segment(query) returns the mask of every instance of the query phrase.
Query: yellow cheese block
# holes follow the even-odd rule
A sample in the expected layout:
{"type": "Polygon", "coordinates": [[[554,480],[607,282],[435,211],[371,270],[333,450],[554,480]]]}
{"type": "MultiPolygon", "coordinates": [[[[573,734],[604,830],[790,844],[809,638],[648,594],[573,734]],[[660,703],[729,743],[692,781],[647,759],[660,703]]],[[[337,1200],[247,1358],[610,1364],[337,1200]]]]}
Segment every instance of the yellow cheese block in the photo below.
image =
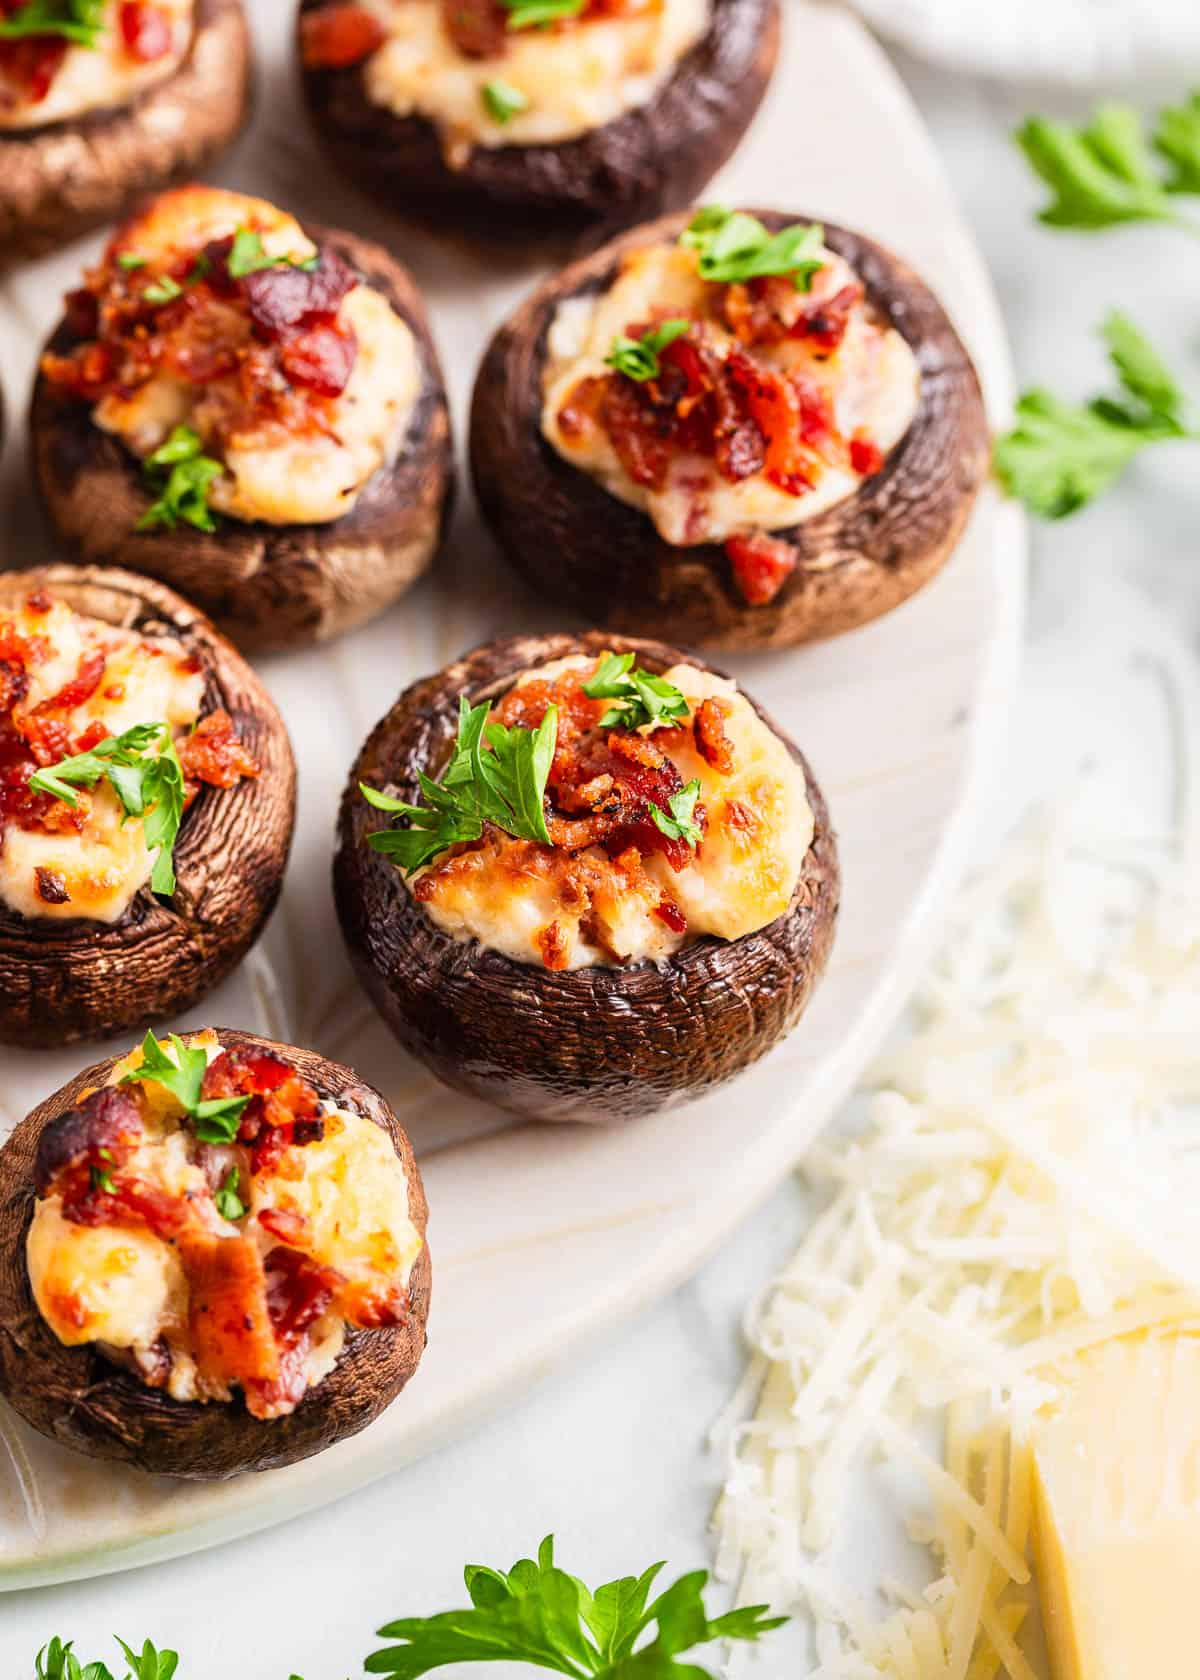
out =
{"type": "Polygon", "coordinates": [[[1059,1400],[1039,1421],[1035,1429],[1037,1578],[1054,1680],[1193,1680],[1198,1670],[1194,1620],[1200,1596],[1200,1333],[1192,1331],[1105,1343],[1077,1362],[1059,1400]]]}

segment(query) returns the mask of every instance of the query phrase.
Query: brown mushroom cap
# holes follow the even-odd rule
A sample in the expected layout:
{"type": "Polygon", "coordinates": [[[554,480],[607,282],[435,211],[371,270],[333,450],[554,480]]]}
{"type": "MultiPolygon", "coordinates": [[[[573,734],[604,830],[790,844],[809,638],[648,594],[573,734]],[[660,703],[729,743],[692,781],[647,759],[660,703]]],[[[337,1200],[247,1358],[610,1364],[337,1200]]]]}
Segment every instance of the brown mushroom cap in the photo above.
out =
{"type": "Polygon", "coordinates": [[[335,899],[353,965],[377,1008],[400,1042],[448,1085],[527,1117],[545,1120],[624,1120],[700,1094],[756,1060],[797,1023],[825,966],[832,943],[840,889],[835,842],[823,796],[800,751],[758,706],[757,710],[804,772],[816,827],[788,912],[759,931],[730,942],[704,935],[663,962],[551,972],[444,933],[410,893],[392,862],[364,842],[382,821],[359,793],[359,781],[389,789],[408,801],[418,798],[417,772],[443,765],[456,734],[460,694],[474,702],[502,694],[523,671],[569,655],[634,651],[645,668],[661,671],[680,661],[713,668],[664,644],[591,632],[508,638],[480,647],[436,675],[410,687],[371,734],[354,766],[343,798],[334,871],[335,899]]]}
{"type": "Polygon", "coordinates": [[[159,899],[146,886],[115,925],[92,920],[28,919],[0,905],[0,1041],[41,1048],[102,1038],[175,1015],[199,1001],[235,968],[259,936],[279,896],[295,822],[295,765],[285,725],[264,686],[228,642],[196,610],[164,586],[123,571],[57,565],[32,571],[0,574],[0,610],[43,588],[81,614],[138,631],[174,636],[200,658],[206,677],[204,712],[224,708],[263,773],[227,789],[204,787],[185,816],[173,855],[178,885],[171,900],[159,899]]]}
{"type": "Polygon", "coordinates": [[[0,262],[37,256],[117,217],[134,198],[200,172],[234,139],[249,115],[253,81],[251,40],[242,0],[196,0],[194,34],[185,58],[174,73],[146,88],[127,104],[88,112],[76,118],[25,129],[0,131],[0,262]]]}
{"type": "MultiPolygon", "coordinates": [[[[477,231],[495,235],[498,213],[527,224],[609,223],[615,227],[690,201],[733,152],[761,103],[777,59],[780,29],[779,0],[714,0],[710,27],[647,103],[577,137],[560,143],[472,148],[462,168],[447,165],[436,125],[420,115],[398,116],[368,97],[363,64],[337,70],[304,68],[304,84],[311,115],[332,156],[350,178],[398,210],[461,219],[470,216],[477,231]]],[[[299,18],[329,1],[301,0],[299,18]]]]}
{"type": "MultiPolygon", "coordinates": [[[[454,458],[445,390],[422,299],[411,275],[379,246],[346,233],[306,226],[313,241],[337,254],[384,296],[412,331],[421,361],[422,382],[402,448],[393,464],[378,469],[349,513],[329,524],[274,525],[226,518],[211,535],[189,525],[138,532],[135,525],[153,502],[139,461],[114,437],[95,425],[90,407],[54,387],[39,372],[30,412],[35,482],[51,522],[73,555],[86,562],[122,565],[167,583],[192,599],[244,650],[291,649],[340,634],[384,610],[428,568],[449,518],[454,458]]],[[[65,320],[52,335],[47,348],[65,354],[77,342],[65,320]]]]}
{"type": "MultiPolygon", "coordinates": [[[[770,534],[794,548],[798,565],[771,603],[751,606],[739,592],[722,545],[674,546],[661,538],[647,515],[612,496],[594,477],[564,460],[541,435],[546,337],[558,307],[569,298],[609,287],[626,252],[677,238],[690,219],[686,212],[632,230],[543,283],[495,334],[479,370],[473,400],[469,446],[474,483],[485,516],[510,563],[546,598],[564,602],[594,621],[631,633],[669,632],[685,644],[740,649],[789,646],[838,633],[888,612],[925,584],[944,565],[960,536],[989,463],[988,431],[978,380],[966,351],[935,295],[907,265],[867,237],[825,223],[825,243],[856,270],[872,302],[908,342],[917,358],[921,381],[915,418],[882,467],[851,496],[796,526],[770,534]]],[[[773,232],[804,217],[755,210],[773,232]]]]}
{"type": "MultiPolygon", "coordinates": [[[[391,1403],[415,1371],[424,1349],[432,1275],[428,1247],[423,1247],[410,1279],[411,1315],[402,1327],[347,1333],[345,1348],[333,1371],[285,1417],[263,1421],[250,1416],[241,1401],[206,1404],[176,1401],[108,1360],[94,1346],[65,1347],[45,1322],[33,1301],[26,1260],[26,1238],[35,1210],[34,1163],[38,1140],[45,1126],[72,1108],[86,1090],[105,1084],[120,1057],[113,1057],[85,1070],[20,1123],[0,1152],[0,1392],[32,1427],[61,1444],[94,1457],[121,1461],[151,1472],[201,1480],[223,1479],[247,1471],[277,1468],[313,1455],[360,1431],[391,1403]]],[[[311,1052],[231,1029],[216,1029],[224,1047],[247,1046],[279,1055],[292,1062],[324,1097],[380,1126],[391,1138],[408,1180],[411,1219],[424,1239],[428,1207],[410,1141],[384,1099],[351,1070],[311,1052]]]]}

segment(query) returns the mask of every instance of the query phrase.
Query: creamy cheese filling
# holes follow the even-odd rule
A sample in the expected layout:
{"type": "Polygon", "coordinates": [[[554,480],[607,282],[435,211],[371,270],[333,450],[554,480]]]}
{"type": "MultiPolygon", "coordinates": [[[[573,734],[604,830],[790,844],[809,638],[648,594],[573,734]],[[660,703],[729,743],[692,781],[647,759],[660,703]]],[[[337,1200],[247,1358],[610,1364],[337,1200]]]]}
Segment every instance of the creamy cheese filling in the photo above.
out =
{"type": "MultiPolygon", "coordinates": [[[[846,498],[862,480],[848,468],[826,465],[814,487],[798,497],[776,487],[761,471],[734,483],[723,476],[709,457],[681,452],[673,456],[663,488],[640,486],[628,475],[603,427],[591,424],[578,434],[565,432],[559,418],[566,399],[583,379],[607,377],[612,370],[604,363],[615,339],[637,323],[674,317],[711,320],[711,287],[700,277],[694,251],[666,244],[634,251],[625,260],[614,284],[599,296],[568,299],[558,309],[548,334],[543,390],[542,434],[565,460],[596,478],[611,495],[647,513],[664,540],[679,547],[721,541],[751,529],[777,530],[793,526],[846,498]]],[[[919,372],[913,352],[901,334],[861,306],[854,310],[840,346],[830,353],[801,338],[753,346],[752,356],[780,374],[805,376],[829,394],[838,431],[848,437],[861,430],[886,454],[904,436],[915,414],[919,396],[919,372]]],[[[855,277],[844,260],[826,250],[824,265],[812,279],[811,299],[831,298],[855,277]]],[[[725,351],[738,342],[726,332],[725,351]]]]}
{"type": "MultiPolygon", "coordinates": [[[[351,511],[368,482],[400,454],[421,387],[421,361],[412,331],[379,292],[360,284],[343,299],[337,319],[354,331],[358,353],[343,393],[330,401],[327,429],[303,437],[235,438],[224,454],[225,472],[214,481],[207,496],[212,507],[227,517],[278,524],[330,523],[351,511]]],[[[264,201],[197,186],[166,195],[122,231],[118,248],[166,266],[180,250],[194,250],[246,228],[258,232],[266,255],[304,260],[317,250],[295,219],[264,201]]],[[[140,459],[159,449],[176,426],[191,425],[206,442],[221,401],[220,394],[161,372],[126,396],[118,392],[104,397],[92,412],[97,425],[117,436],[140,459]]]]}
{"type": "Polygon", "coordinates": [[[437,124],[451,167],[465,166],[472,147],[550,144],[572,139],[647,103],[709,27],[711,0],[666,0],[635,15],[583,21],[560,32],[533,28],[507,31],[507,51],[498,58],[472,59],[460,53],[444,26],[442,0],[365,0],[389,36],[364,67],[368,98],[401,117],[416,113],[437,124]],[[505,122],[497,119],[485,90],[495,81],[516,93],[523,104],[505,122]]]}
{"type": "MultiPolygon", "coordinates": [[[[45,639],[52,651],[49,658],[31,668],[28,692],[16,710],[25,714],[58,693],[77,676],[83,658],[99,649],[107,656],[103,677],[96,691],[79,705],[60,714],[73,740],[98,724],[113,737],[140,723],[166,722],[178,737],[192,727],[200,715],[205,680],[180,642],[170,638],[146,639],[136,633],[81,616],[57,601],[44,613],[25,605],[0,615],[0,623],[11,624],[22,637],[45,639]]],[[[151,877],[156,854],[147,848],[141,818],[126,818],[113,790],[104,781],[80,797],[80,810],[87,813],[79,831],[48,832],[0,823],[0,900],[7,909],[29,918],[84,918],[105,923],[116,923],[151,877]],[[50,903],[42,890],[46,876],[55,877],[65,898],[50,903]]]]}
{"type": "MultiPolygon", "coordinates": [[[[722,775],[689,742],[668,752],[685,784],[698,779],[709,827],[685,868],[676,873],[659,852],[643,858],[646,883],[630,882],[625,890],[603,891],[586,911],[603,929],[606,948],[589,939],[579,905],[560,893],[555,878],[506,868],[503,842],[499,853],[481,850],[478,869],[455,872],[423,907],[439,927],[459,941],[473,940],[516,961],[540,965],[544,961],[538,935],[555,923],[566,951],[565,967],[615,966],[613,952],[621,963],[665,960],[691,938],[706,934],[733,941],[765,926],[788,910],[815,828],[802,769],[732,682],[688,664],[677,664],[664,674],[687,698],[693,711],[707,698],[719,698],[729,707],[723,726],[733,752],[733,770],[722,775]],[[687,917],[687,933],[674,932],[655,912],[665,893],[687,917]]],[[[575,656],[526,674],[524,682],[594,663],[575,656]]],[[[594,847],[580,854],[584,861],[608,862],[594,847]]]]}
{"type": "MultiPolygon", "coordinates": [[[[386,1134],[371,1121],[331,1103],[324,1106],[325,1139],[288,1150],[276,1174],[251,1177],[248,1216],[236,1224],[223,1220],[212,1205],[205,1172],[191,1160],[178,1104],[162,1086],[147,1082],[138,1087],[146,1103],[145,1140],[124,1170],[172,1196],[188,1195],[206,1203],[210,1226],[217,1234],[251,1236],[264,1257],[280,1243],[258,1217],[268,1207],[300,1214],[310,1223],[302,1239],[292,1245],[350,1278],[385,1275],[405,1288],[423,1244],[410,1218],[407,1176],[386,1134]]],[[[98,1342],[121,1352],[148,1355],[165,1340],[172,1358],[166,1392],[178,1400],[230,1400],[229,1388],[203,1381],[188,1348],[189,1295],[186,1274],[175,1246],[142,1227],[83,1226],[64,1218],[60,1196],[39,1199],[26,1241],[26,1256],[34,1302],[55,1335],[68,1347],[98,1342]]],[[[329,1312],[314,1325],[303,1365],[308,1388],[316,1385],[333,1368],[345,1342],[345,1323],[329,1312]]],[[[186,1038],[189,1047],[203,1047],[211,1064],[221,1052],[218,1036],[210,1030],[186,1038]]],[[[114,1086],[141,1061],[140,1049],[118,1063],[107,1083],[114,1086]]]]}
{"type": "Polygon", "coordinates": [[[108,0],[104,8],[104,26],[95,46],[70,45],[45,98],[31,101],[26,83],[6,73],[0,61],[0,131],[34,127],[69,120],[95,110],[127,105],[148,88],[174,74],[188,52],[193,28],[195,0],[155,0],[157,8],[171,27],[171,51],[150,62],[141,62],[127,51],[120,30],[120,0],[108,0]]]}

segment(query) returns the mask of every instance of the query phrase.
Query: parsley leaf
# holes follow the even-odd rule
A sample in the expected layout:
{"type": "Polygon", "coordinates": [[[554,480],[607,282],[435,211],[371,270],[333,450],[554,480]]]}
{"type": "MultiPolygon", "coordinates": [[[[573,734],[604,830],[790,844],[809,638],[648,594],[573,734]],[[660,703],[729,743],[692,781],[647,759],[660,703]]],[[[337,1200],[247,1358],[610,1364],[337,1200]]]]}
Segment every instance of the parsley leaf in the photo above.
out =
{"type": "Polygon", "coordinates": [[[514,31],[532,27],[543,27],[555,21],[581,15],[587,0],[502,0],[509,13],[507,28],[514,31]]]}
{"type": "Polygon", "coordinates": [[[213,1199],[218,1213],[227,1220],[235,1222],[245,1215],[247,1208],[238,1194],[240,1175],[237,1167],[231,1167],[225,1179],[215,1193],[213,1199]]]}
{"type": "Polygon", "coordinates": [[[583,692],[591,699],[612,699],[618,702],[601,717],[600,726],[635,729],[646,725],[659,726],[689,715],[690,708],[682,692],[663,677],[636,666],[634,652],[621,655],[606,653],[592,678],[583,685],[583,692]]]}
{"type": "Polygon", "coordinates": [[[227,261],[228,274],[233,278],[240,279],[264,270],[282,267],[292,267],[307,272],[314,272],[318,266],[319,258],[317,253],[305,258],[286,256],[272,256],[266,253],[261,236],[257,231],[242,228],[237,230],[227,261]]]}
{"type": "Polygon", "coordinates": [[[160,496],[138,521],[135,530],[146,531],[162,526],[174,530],[182,521],[208,533],[217,530],[216,521],[208,502],[208,492],[212,483],[224,470],[222,463],[203,454],[201,438],[191,427],[181,425],[174,428],[166,442],[145,461],[144,469],[151,486],[161,491],[160,496]]]}
{"type": "Polygon", "coordinates": [[[179,1658],[176,1652],[169,1650],[158,1651],[150,1640],[145,1641],[140,1657],[118,1635],[117,1642],[121,1647],[132,1670],[131,1680],[172,1680],[178,1666],[179,1658]]]}
{"type": "Polygon", "coordinates": [[[0,40],[22,38],[39,35],[57,36],[77,45],[94,49],[104,29],[104,0],[27,0],[27,4],[13,14],[0,19],[0,40]]]}
{"type": "Polygon", "coordinates": [[[605,362],[628,377],[640,382],[656,379],[660,373],[659,352],[688,331],[691,322],[680,317],[667,321],[636,339],[623,334],[615,336],[605,362]]]}
{"type": "Polygon", "coordinates": [[[163,275],[143,289],[141,296],[144,301],[154,304],[165,304],[174,300],[183,294],[183,287],[171,276],[163,275]]]}
{"type": "Polygon", "coordinates": [[[603,1680],[711,1680],[711,1670],[675,1660],[696,1646],[725,1638],[754,1641],[786,1619],[767,1617],[764,1606],[755,1606],[709,1621],[703,1601],[706,1571],[688,1573],[649,1603],[650,1588],[664,1565],[656,1564],[640,1576],[610,1582],[591,1593],[583,1583],[555,1565],[552,1536],[540,1546],[537,1560],[522,1559],[507,1573],[480,1566],[467,1566],[464,1579],[473,1607],[426,1618],[404,1618],[381,1627],[380,1637],[400,1641],[367,1658],[367,1672],[411,1680],[451,1664],[516,1660],[581,1679],[590,1675],[603,1680]],[[654,1636],[638,1644],[654,1625],[654,1636]]]}
{"type": "Polygon", "coordinates": [[[170,897],[177,885],[171,856],[182,820],[184,800],[184,776],[168,725],[155,722],[136,725],[118,737],[108,737],[86,753],[74,755],[35,773],[29,778],[29,789],[55,797],[73,808],[77,806],[76,788],[93,788],[103,777],[110,783],[122,806],[125,819],[141,817],[147,849],[156,852],[150,883],[154,893],[170,897]]]}
{"type": "Polygon", "coordinates": [[[1051,188],[1052,200],[1040,213],[1041,221],[1054,227],[1089,230],[1110,227],[1133,221],[1169,222],[1200,234],[1200,225],[1178,214],[1171,193],[1200,190],[1200,105],[1162,112],[1154,138],[1154,147],[1176,167],[1170,182],[1163,179],[1137,113],[1127,105],[1110,103],[1099,106],[1086,123],[1078,127],[1032,116],[1016,131],[1015,138],[1035,172],[1051,188]]]}
{"type": "Polygon", "coordinates": [[[648,802],[649,812],[656,826],[668,838],[682,840],[693,850],[697,848],[703,836],[702,831],[694,819],[695,808],[700,791],[699,779],[690,782],[681,790],[670,796],[666,813],[653,801],[648,802]]]}
{"type": "Polygon", "coordinates": [[[186,1046],[174,1032],[169,1037],[173,1056],[167,1053],[152,1031],[148,1031],[142,1044],[143,1062],[124,1077],[120,1083],[154,1082],[162,1086],[172,1094],[195,1123],[193,1129],[198,1140],[213,1143],[230,1143],[236,1138],[241,1115],[250,1101],[249,1095],[201,1100],[202,1083],[209,1063],[204,1048],[186,1046]]]}
{"type": "Polygon", "coordinates": [[[494,79],[482,85],[481,100],[488,115],[498,124],[505,125],[515,116],[529,109],[531,102],[526,94],[511,84],[501,79],[494,79]]]}
{"type": "Polygon", "coordinates": [[[119,254],[117,258],[118,265],[122,270],[130,272],[138,270],[146,266],[148,259],[136,253],[125,252],[119,254]]]}
{"type": "Polygon", "coordinates": [[[680,238],[680,243],[699,252],[699,272],[704,279],[719,283],[738,283],[762,276],[791,275],[797,291],[808,291],[812,277],[824,264],[822,227],[815,224],[795,224],[772,235],[760,221],[747,213],[713,205],[699,209],[680,238]]]}
{"type": "Polygon", "coordinates": [[[1004,488],[1042,518],[1068,517],[1108,488],[1142,449],[1159,441],[1200,438],[1187,422],[1184,394],[1153,347],[1128,318],[1115,311],[1108,316],[1101,330],[1124,393],[1120,398],[1101,396],[1081,405],[1069,403],[1040,388],[1024,393],[1016,406],[1016,427],[996,442],[995,469],[1004,488]]]}
{"type": "Polygon", "coordinates": [[[360,792],[374,808],[408,819],[409,827],[380,830],[367,836],[367,845],[392,858],[406,874],[418,869],[452,845],[480,839],[485,820],[516,837],[549,843],[543,798],[557,739],[557,707],[549,706],[537,730],[488,723],[490,704],[485,701],[473,708],[462,695],[457,740],[452,759],[439,782],[420,772],[419,783],[425,804],[413,806],[360,783],[360,792]]]}

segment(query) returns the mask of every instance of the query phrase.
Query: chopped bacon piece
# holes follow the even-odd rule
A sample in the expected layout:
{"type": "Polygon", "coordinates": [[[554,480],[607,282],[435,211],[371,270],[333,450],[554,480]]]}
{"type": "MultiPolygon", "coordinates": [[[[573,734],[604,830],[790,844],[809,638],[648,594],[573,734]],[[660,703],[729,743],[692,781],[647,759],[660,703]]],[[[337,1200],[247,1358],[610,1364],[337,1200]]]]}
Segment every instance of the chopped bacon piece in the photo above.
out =
{"type": "Polygon", "coordinates": [[[277,1339],[282,1343],[297,1341],[329,1309],[345,1280],[339,1271],[320,1265],[308,1256],[286,1247],[272,1250],[265,1263],[269,1312],[277,1339]]]}
{"type": "Polygon", "coordinates": [[[320,1120],[320,1099],[315,1089],[288,1064],[267,1053],[251,1049],[235,1049],[224,1052],[209,1065],[202,1084],[203,1099],[248,1095],[252,1098],[242,1115],[237,1139],[251,1146],[251,1170],[256,1173],[276,1169],[286,1150],[321,1136],[321,1127],[311,1124],[320,1120]]]}
{"type": "Polygon", "coordinates": [[[697,749],[706,762],[723,775],[729,775],[734,770],[734,756],[732,746],[723,724],[732,711],[729,703],[719,698],[710,697],[702,701],[694,716],[694,730],[697,749]]]}
{"type": "Polygon", "coordinates": [[[745,405],[750,417],[766,441],[763,469],[768,479],[789,494],[800,495],[815,482],[813,464],[803,446],[800,396],[790,380],[761,367],[741,352],[733,352],[726,361],[726,373],[745,405]]]}
{"type": "Polygon", "coordinates": [[[280,1358],[270,1316],[264,1267],[255,1242],[249,1237],[222,1237],[199,1231],[186,1234],[178,1246],[189,1287],[189,1328],[191,1348],[201,1375],[215,1382],[243,1385],[249,1407],[251,1384],[275,1382],[280,1373],[280,1358]]]}
{"type": "Polygon", "coordinates": [[[170,54],[173,44],[173,35],[170,17],[161,7],[143,0],[122,0],[119,12],[119,25],[123,46],[129,56],[142,63],[155,62],[170,54]]]}
{"type": "Polygon", "coordinates": [[[357,355],[357,340],[353,332],[327,324],[319,324],[288,339],[281,348],[281,360],[284,371],[293,383],[307,387],[326,397],[337,397],[345,390],[354,367],[357,355]]]}
{"type": "Polygon", "coordinates": [[[107,656],[103,649],[95,649],[82,656],[76,675],[59,690],[40,704],[36,709],[35,715],[44,715],[52,712],[73,710],[91,698],[99,687],[107,661],[107,656]]]}
{"type": "Polygon", "coordinates": [[[127,1090],[117,1087],[102,1087],[82,1099],[76,1106],[47,1124],[39,1135],[34,1162],[34,1183],[39,1196],[49,1195],[63,1174],[75,1174],[81,1167],[86,1180],[90,1166],[110,1162],[119,1164],[128,1159],[141,1140],[143,1129],[139,1105],[127,1090]]]}
{"type": "Polygon", "coordinates": [[[374,15],[363,6],[349,3],[339,3],[307,12],[302,17],[300,27],[301,54],[305,68],[337,70],[351,67],[371,56],[386,40],[385,30],[374,15]]]}
{"type": "Polygon", "coordinates": [[[569,947],[565,932],[556,920],[538,930],[534,937],[545,967],[553,971],[560,971],[567,968],[569,961],[569,947]]]}
{"type": "MultiPolygon", "coordinates": [[[[0,41],[0,71],[7,81],[23,92],[25,99],[32,105],[40,104],[47,98],[66,57],[69,41],[59,36],[45,34],[0,41]]],[[[0,15],[15,15],[26,1],[21,0],[21,4],[0,6],[0,15]]]]}
{"type": "Polygon", "coordinates": [[[237,737],[232,719],[223,708],[207,715],[192,733],[179,742],[178,753],[185,780],[189,782],[201,782],[220,788],[230,788],[243,778],[257,778],[261,772],[258,763],[237,737]]]}
{"type": "Polygon", "coordinates": [[[401,1325],[407,1321],[411,1300],[409,1291],[397,1283],[383,1284],[357,1279],[349,1282],[341,1292],[337,1303],[340,1311],[347,1322],[359,1329],[387,1328],[401,1325]]]}
{"type": "Polygon", "coordinates": [[[503,55],[506,49],[509,12],[500,0],[442,0],[442,15],[444,27],[460,53],[469,58],[491,58],[503,55]]]}
{"type": "Polygon", "coordinates": [[[869,477],[881,470],[886,456],[877,444],[860,434],[854,434],[849,443],[850,463],[854,471],[862,477],[869,477]]]}
{"type": "Polygon", "coordinates": [[[309,1234],[308,1223],[304,1216],[293,1210],[265,1206],[258,1213],[259,1224],[282,1243],[291,1247],[302,1246],[309,1234]]]}
{"type": "Polygon", "coordinates": [[[688,925],[686,917],[680,907],[671,898],[664,896],[655,908],[654,913],[671,931],[681,935],[686,933],[688,925]]]}
{"type": "Polygon", "coordinates": [[[37,896],[42,902],[52,905],[59,905],[70,902],[70,894],[67,888],[65,877],[59,872],[44,866],[38,866],[35,871],[37,896]]]}
{"type": "Polygon", "coordinates": [[[291,264],[262,269],[246,276],[243,283],[252,321],[262,334],[269,338],[281,338],[291,329],[336,316],[342,302],[358,282],[352,269],[331,249],[322,250],[316,268],[308,269],[291,264]]]}
{"type": "Polygon", "coordinates": [[[751,605],[765,605],[775,599],[786,580],[794,570],[797,562],[795,550],[784,541],[761,532],[734,535],[725,542],[725,551],[732,565],[735,582],[744,599],[751,605]]]}

